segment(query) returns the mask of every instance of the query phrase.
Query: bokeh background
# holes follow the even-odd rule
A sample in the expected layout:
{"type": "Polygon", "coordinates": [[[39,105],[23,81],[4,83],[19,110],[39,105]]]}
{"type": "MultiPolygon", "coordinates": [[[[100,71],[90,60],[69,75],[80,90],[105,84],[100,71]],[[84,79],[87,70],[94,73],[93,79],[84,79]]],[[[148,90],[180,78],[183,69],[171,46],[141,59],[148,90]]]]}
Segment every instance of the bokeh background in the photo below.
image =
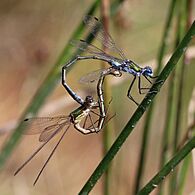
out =
{"type": "MultiPolygon", "coordinates": [[[[37,0],[33,1],[25,0],[0,0],[0,7],[0,92],[0,144],[3,145],[18,122],[22,113],[53,66],[65,45],[68,44],[69,38],[92,3],[92,0],[60,0],[56,1],[52,0],[44,1],[37,0]]],[[[23,136],[0,175],[0,194],[11,195],[30,195],[77,194],[100,161],[103,156],[102,133],[84,136],[71,128],[67,133],[64,139],[46,168],[36,186],[32,186],[33,181],[56,141],[58,137],[54,138],[31,163],[22,170],[17,176],[13,176],[14,172],[39,145],[38,135],[30,136],[23,136]]],[[[158,51],[169,6],[169,1],[142,0],[138,1],[129,0],[124,2],[110,22],[110,33],[114,39],[125,52],[126,56],[143,66],[150,65],[155,69],[156,65],[155,61],[158,51]]],[[[140,148],[144,117],[139,122],[131,135],[121,149],[114,160],[113,165],[114,172],[111,184],[113,194],[132,194],[140,148]]],[[[166,112],[166,104],[167,84],[165,84],[157,98],[157,103],[150,135],[149,145],[144,173],[142,180],[144,185],[159,169],[159,156],[166,112]]],[[[112,122],[114,126],[113,130],[114,138],[118,135],[137,107],[126,97],[127,89],[132,78],[126,74],[121,79],[115,78],[109,79],[113,101],[111,105],[116,115],[112,122]]],[[[49,96],[37,116],[54,116],[60,114],[67,115],[78,106],[69,96],[60,83],[49,96]]],[[[95,93],[95,85],[81,85],[78,81],[81,76],[100,67],[99,63],[90,62],[77,64],[68,75],[68,80],[74,90],[84,97],[95,93]]],[[[186,77],[189,83],[186,95],[186,101],[192,101],[186,121],[194,108],[192,93],[195,81],[194,74],[195,69],[193,64],[187,67],[186,77]]],[[[192,161],[187,175],[184,194],[195,194],[195,182],[192,161]]],[[[90,194],[99,195],[103,194],[103,176],[90,194]]],[[[139,102],[145,96],[139,96],[135,89],[133,93],[139,102]]],[[[195,52],[192,47],[188,54],[193,58],[195,52]]],[[[99,17],[99,8],[95,15],[99,17]]],[[[167,56],[171,53],[169,48],[167,56]]]]}

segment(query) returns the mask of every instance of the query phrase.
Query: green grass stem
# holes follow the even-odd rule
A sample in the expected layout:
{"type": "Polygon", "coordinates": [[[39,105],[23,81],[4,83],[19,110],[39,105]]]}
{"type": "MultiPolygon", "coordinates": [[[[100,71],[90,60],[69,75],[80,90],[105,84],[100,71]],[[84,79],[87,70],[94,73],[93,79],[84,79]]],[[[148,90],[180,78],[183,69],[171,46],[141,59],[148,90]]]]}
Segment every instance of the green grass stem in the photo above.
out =
{"type": "MultiPolygon", "coordinates": [[[[140,187],[142,180],[144,172],[144,167],[146,163],[142,163],[145,162],[146,154],[148,146],[149,136],[152,123],[153,115],[155,107],[155,101],[154,101],[149,108],[146,116],[145,123],[143,129],[142,140],[139,158],[138,162],[138,166],[136,174],[136,178],[135,185],[134,193],[135,195],[138,191],[140,187]]],[[[163,34],[157,59],[157,64],[158,64],[156,72],[155,70],[155,75],[158,75],[160,71],[162,68],[162,62],[163,58],[165,55],[168,42],[169,34],[171,28],[172,20],[173,22],[174,11],[176,4],[176,0],[171,0],[168,12],[163,34]]]]}
{"type": "Polygon", "coordinates": [[[185,145],[180,151],[176,153],[174,157],[167,163],[165,165],[148,183],[139,191],[138,195],[145,195],[151,193],[165,178],[170,172],[174,171],[174,169],[183,159],[187,157],[191,151],[195,148],[195,137],[192,138],[192,139],[188,141],[185,145]]]}
{"type": "MultiPolygon", "coordinates": [[[[185,103],[184,96],[185,89],[184,85],[185,81],[185,66],[186,68],[185,61],[185,55],[184,55],[182,60],[179,62],[177,67],[175,71],[175,78],[174,76],[175,82],[175,99],[173,103],[175,106],[175,126],[173,134],[173,149],[172,151],[174,155],[177,151],[179,141],[182,130],[187,128],[187,126],[183,127],[185,117],[186,115],[184,107],[185,103]]],[[[187,16],[186,1],[182,1],[178,3],[178,27],[177,32],[178,42],[179,42],[186,32],[187,20],[187,16]]],[[[170,194],[174,194],[177,187],[177,181],[179,170],[177,168],[171,178],[170,185],[170,194]]]]}

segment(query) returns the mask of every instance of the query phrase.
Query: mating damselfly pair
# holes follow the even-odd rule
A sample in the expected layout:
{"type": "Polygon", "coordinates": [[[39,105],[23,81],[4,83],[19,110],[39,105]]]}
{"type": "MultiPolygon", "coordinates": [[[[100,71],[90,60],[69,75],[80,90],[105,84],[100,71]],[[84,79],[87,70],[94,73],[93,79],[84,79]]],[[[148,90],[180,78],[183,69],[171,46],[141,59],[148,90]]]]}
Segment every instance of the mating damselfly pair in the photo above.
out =
{"type": "MultiPolygon", "coordinates": [[[[24,124],[28,125],[28,130],[25,134],[40,134],[39,138],[39,142],[43,142],[32,155],[17,169],[14,175],[18,174],[33,158],[34,156],[38,154],[45,145],[52,140],[52,138],[61,132],[62,134],[60,138],[45,162],[43,166],[39,172],[34,182],[34,186],[36,184],[41,174],[57,148],[69,128],[72,124],[76,130],[86,135],[86,134],[97,133],[103,128],[105,123],[113,117],[107,118],[107,113],[108,109],[105,109],[104,101],[103,92],[102,88],[105,75],[101,76],[99,80],[97,89],[99,98],[96,102],[92,96],[87,96],[84,100],[78,95],[67,85],[66,80],[66,70],[63,66],[62,71],[62,85],[66,88],[68,92],[71,91],[69,95],[78,97],[76,101],[81,105],[78,108],[71,112],[68,116],[64,115],[53,117],[42,117],[28,118],[23,121],[24,124]],[[94,119],[93,115],[99,118],[98,119],[94,119]]],[[[115,73],[108,72],[108,74],[113,74],[115,73]]]]}
{"type": "Polygon", "coordinates": [[[120,57],[116,57],[105,52],[99,48],[83,40],[75,40],[71,42],[74,46],[81,51],[88,53],[88,55],[84,56],[79,55],[77,56],[62,67],[62,84],[70,95],[80,106],[80,107],[73,111],[67,116],[47,117],[41,117],[25,119],[24,122],[29,125],[29,129],[26,134],[33,134],[40,133],[39,141],[44,143],[18,168],[18,170],[14,173],[16,174],[50,141],[54,136],[61,132],[63,132],[60,138],[46,161],[43,166],[35,180],[34,185],[38,181],[39,177],[69,128],[73,124],[75,129],[84,134],[96,133],[100,131],[104,126],[105,122],[107,118],[107,110],[104,103],[103,87],[104,79],[107,75],[113,75],[114,77],[118,77],[122,76],[122,72],[127,73],[133,76],[133,79],[130,85],[128,90],[127,95],[136,105],[139,105],[131,95],[131,90],[135,82],[136,78],[138,78],[138,89],[140,94],[142,94],[143,90],[147,90],[150,88],[145,88],[141,86],[141,75],[146,79],[151,83],[152,83],[149,78],[154,79],[153,72],[151,67],[147,66],[143,68],[138,65],[133,61],[126,58],[122,49],[118,48],[115,43],[111,36],[104,30],[103,26],[100,21],[96,18],[92,16],[85,16],[83,20],[86,26],[89,30],[92,35],[98,40],[107,48],[119,56],[120,57]],[[66,81],[66,71],[68,67],[80,60],[98,60],[107,62],[110,66],[110,67],[92,72],[81,78],[81,82],[93,82],[98,80],[97,87],[97,93],[98,99],[96,102],[92,96],[87,96],[83,99],[73,91],[66,81]],[[98,116],[94,121],[92,115],[98,116]],[[89,125],[87,125],[87,121],[89,125]]]}

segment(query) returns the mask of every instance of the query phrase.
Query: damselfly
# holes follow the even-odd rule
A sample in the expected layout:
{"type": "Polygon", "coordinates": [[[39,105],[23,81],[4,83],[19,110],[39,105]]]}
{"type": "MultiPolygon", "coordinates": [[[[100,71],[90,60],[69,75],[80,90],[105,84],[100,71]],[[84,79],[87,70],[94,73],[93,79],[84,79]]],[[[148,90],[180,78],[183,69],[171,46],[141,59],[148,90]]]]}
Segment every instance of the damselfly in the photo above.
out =
{"type": "MultiPolygon", "coordinates": [[[[147,66],[143,68],[131,60],[126,58],[123,51],[118,47],[116,45],[112,37],[104,30],[103,26],[99,20],[95,17],[91,16],[85,16],[84,18],[84,22],[86,26],[89,30],[92,35],[98,40],[107,48],[116,54],[120,56],[119,57],[115,57],[105,52],[99,48],[91,44],[90,44],[83,40],[75,40],[71,42],[73,45],[77,47],[80,51],[84,51],[88,53],[90,55],[85,56],[81,56],[79,55],[75,58],[70,61],[66,64],[65,63],[65,67],[68,67],[77,61],[82,60],[92,59],[101,60],[106,62],[110,65],[112,69],[118,71],[121,75],[123,71],[124,72],[134,76],[132,77],[134,77],[130,85],[128,90],[127,95],[135,104],[139,105],[134,99],[131,94],[131,90],[135,82],[136,78],[138,78],[138,90],[140,94],[144,94],[144,90],[148,90],[151,88],[142,87],[141,84],[141,76],[143,76],[146,80],[152,84],[152,82],[149,78],[153,79],[158,77],[153,77],[153,72],[151,67],[147,66]]],[[[103,69],[90,73],[83,77],[80,81],[82,82],[86,82],[90,83],[96,81],[104,71],[106,69],[103,69]]]]}
{"type": "Polygon", "coordinates": [[[42,167],[35,180],[33,185],[35,185],[37,182],[41,174],[49,161],[53,155],[58,146],[62,140],[68,129],[70,128],[71,124],[73,124],[75,129],[84,134],[96,133],[100,131],[103,127],[107,112],[106,113],[105,108],[102,112],[101,109],[97,102],[95,101],[94,100],[92,96],[87,96],[83,102],[81,106],[72,112],[67,116],[61,115],[63,116],[49,117],[38,117],[25,119],[23,122],[30,127],[26,133],[27,134],[39,134],[40,132],[39,141],[43,142],[31,156],[17,169],[14,175],[18,174],[33,158],[54,136],[63,131],[63,132],[60,138],[42,167]],[[99,118],[95,121],[94,121],[92,117],[92,113],[93,114],[99,118]],[[89,123],[91,124],[86,127],[87,123],[87,119],[89,123]],[[101,115],[101,113],[104,113],[104,116],[101,115]]]}

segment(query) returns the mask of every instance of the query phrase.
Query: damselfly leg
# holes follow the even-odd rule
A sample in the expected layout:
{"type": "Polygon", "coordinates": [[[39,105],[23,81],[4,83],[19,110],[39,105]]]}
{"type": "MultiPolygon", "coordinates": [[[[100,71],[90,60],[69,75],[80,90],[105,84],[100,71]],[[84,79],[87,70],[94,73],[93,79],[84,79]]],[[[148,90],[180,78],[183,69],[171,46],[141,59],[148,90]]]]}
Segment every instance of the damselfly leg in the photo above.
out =
{"type": "Polygon", "coordinates": [[[130,85],[127,93],[127,97],[131,100],[138,106],[139,106],[139,102],[138,104],[134,99],[131,94],[131,91],[136,79],[136,77],[135,75],[130,85]]]}

